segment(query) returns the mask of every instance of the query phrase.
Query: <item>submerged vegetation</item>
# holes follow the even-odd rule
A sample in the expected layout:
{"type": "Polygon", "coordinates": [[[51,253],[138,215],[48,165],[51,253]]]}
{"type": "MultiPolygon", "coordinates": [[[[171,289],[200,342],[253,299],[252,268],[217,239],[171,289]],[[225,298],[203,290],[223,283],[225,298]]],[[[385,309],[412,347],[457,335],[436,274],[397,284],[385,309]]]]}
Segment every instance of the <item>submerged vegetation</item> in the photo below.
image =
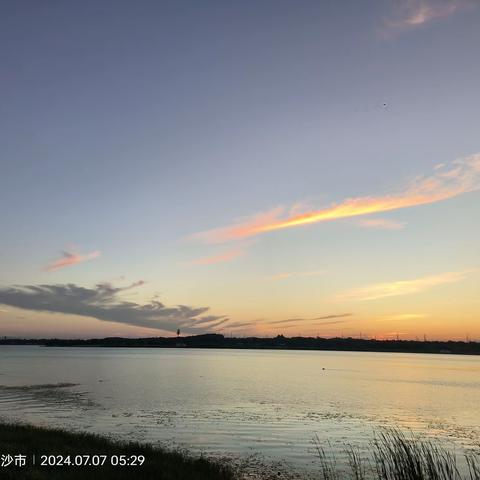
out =
{"type": "Polygon", "coordinates": [[[97,480],[120,480],[124,479],[161,480],[234,480],[234,473],[230,467],[202,457],[196,458],[177,451],[170,451],[143,444],[116,442],[101,436],[85,433],[70,433],[63,430],[42,428],[28,425],[0,424],[0,456],[23,454],[27,457],[27,466],[0,466],[0,478],[7,480],[81,480],[93,478],[97,480]],[[106,460],[103,466],[41,466],[41,455],[69,456],[73,462],[76,456],[80,456],[84,459],[104,455],[106,460]],[[140,465],[120,466],[123,461],[134,463],[130,460],[141,456],[145,458],[144,463],[140,465]],[[112,456],[118,464],[114,466],[111,461],[112,456]],[[32,455],[35,455],[35,465],[32,465],[32,455]]]}
{"type": "Polygon", "coordinates": [[[408,436],[396,429],[387,429],[379,432],[371,443],[371,456],[366,458],[350,445],[345,448],[345,454],[347,461],[343,468],[338,465],[335,456],[329,454],[321,444],[319,438],[315,437],[315,445],[320,462],[321,480],[459,480],[480,480],[480,455],[472,453],[464,455],[463,474],[458,465],[458,458],[454,451],[449,450],[433,440],[424,440],[412,435],[408,436]]]}

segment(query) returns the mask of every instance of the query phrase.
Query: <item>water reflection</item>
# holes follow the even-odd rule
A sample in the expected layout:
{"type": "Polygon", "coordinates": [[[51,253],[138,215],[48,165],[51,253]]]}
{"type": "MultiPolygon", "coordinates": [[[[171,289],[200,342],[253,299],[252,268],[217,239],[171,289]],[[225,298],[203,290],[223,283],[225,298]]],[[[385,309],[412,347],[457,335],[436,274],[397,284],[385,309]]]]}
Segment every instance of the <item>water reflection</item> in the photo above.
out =
{"type": "Polygon", "coordinates": [[[327,352],[228,350],[0,347],[0,417],[105,433],[120,437],[184,447],[216,455],[234,455],[241,459],[263,457],[272,461],[284,461],[301,469],[316,469],[312,440],[315,434],[340,451],[345,441],[365,449],[375,427],[394,426],[437,437],[467,448],[480,448],[480,420],[478,416],[480,401],[480,358],[473,357],[343,352],[327,352]]]}

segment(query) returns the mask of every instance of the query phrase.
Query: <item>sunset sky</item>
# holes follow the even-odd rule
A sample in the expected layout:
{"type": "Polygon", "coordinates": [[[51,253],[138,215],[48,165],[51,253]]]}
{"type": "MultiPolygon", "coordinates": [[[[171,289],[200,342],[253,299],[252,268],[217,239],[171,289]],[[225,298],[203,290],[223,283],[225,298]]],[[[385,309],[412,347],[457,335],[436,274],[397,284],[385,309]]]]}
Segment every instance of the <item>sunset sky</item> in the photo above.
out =
{"type": "Polygon", "coordinates": [[[228,335],[311,335],[457,339],[480,339],[480,4],[478,0],[286,1],[101,1],[62,2],[33,0],[0,4],[0,243],[0,335],[30,337],[146,336],[216,332],[228,335]]]}

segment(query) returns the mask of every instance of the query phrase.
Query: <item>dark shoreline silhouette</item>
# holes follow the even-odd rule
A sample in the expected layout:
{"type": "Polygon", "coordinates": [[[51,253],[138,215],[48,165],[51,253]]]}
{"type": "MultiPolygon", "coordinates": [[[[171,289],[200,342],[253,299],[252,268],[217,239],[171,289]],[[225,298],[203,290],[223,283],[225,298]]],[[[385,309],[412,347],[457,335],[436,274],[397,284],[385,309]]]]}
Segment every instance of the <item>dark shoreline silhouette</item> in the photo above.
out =
{"type": "Polygon", "coordinates": [[[480,342],[450,341],[389,340],[345,338],[297,337],[285,337],[281,335],[269,338],[257,337],[226,337],[220,334],[204,334],[200,335],[179,337],[159,337],[137,338],[110,337],[98,339],[18,339],[8,338],[0,339],[0,345],[37,345],[55,347],[108,347],[163,348],[205,348],[228,349],[256,349],[354,351],[447,354],[480,355],[480,342]]]}

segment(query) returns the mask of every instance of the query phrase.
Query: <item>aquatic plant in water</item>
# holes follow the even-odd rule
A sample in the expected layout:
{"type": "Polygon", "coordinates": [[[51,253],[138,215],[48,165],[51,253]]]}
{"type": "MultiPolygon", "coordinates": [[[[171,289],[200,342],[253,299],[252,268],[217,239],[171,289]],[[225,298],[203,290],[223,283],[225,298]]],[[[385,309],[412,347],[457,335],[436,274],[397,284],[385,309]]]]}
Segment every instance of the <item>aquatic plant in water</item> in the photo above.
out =
{"type": "Polygon", "coordinates": [[[375,436],[371,444],[372,455],[368,458],[364,458],[352,445],[345,446],[344,451],[347,459],[346,472],[340,469],[333,453],[329,455],[316,435],[314,441],[317,454],[320,461],[320,478],[324,480],[343,480],[347,478],[354,480],[480,480],[480,454],[469,453],[464,455],[468,472],[461,474],[457,464],[457,454],[433,440],[424,440],[412,434],[408,435],[397,429],[381,429],[375,436]]]}

